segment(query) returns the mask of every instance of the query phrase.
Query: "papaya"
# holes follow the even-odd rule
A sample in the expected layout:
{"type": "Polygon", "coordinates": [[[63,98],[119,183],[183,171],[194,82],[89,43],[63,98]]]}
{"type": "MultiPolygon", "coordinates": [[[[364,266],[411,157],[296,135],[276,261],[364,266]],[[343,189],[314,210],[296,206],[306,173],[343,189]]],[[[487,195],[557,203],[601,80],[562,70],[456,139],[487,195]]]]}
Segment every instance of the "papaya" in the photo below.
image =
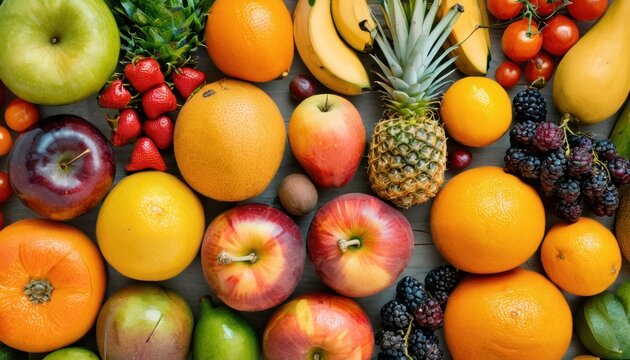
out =
{"type": "Polygon", "coordinates": [[[558,65],[553,82],[553,100],[560,113],[568,113],[585,125],[596,124],[609,118],[620,109],[630,90],[630,32],[630,0],[614,0],[608,7],[605,13],[565,55],[558,65]]]}

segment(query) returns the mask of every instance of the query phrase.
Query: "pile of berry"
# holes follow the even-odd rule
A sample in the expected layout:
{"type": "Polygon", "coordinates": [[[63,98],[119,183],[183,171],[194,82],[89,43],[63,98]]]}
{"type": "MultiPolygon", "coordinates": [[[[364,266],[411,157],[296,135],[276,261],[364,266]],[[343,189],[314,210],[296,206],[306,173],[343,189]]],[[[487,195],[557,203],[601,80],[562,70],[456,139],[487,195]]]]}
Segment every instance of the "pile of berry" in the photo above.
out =
{"type": "Polygon", "coordinates": [[[443,265],[433,269],[426,275],[424,284],[413,277],[405,276],[398,282],[396,290],[396,298],[386,303],[381,309],[381,324],[382,330],[376,334],[376,342],[382,350],[378,355],[378,360],[437,360],[442,359],[443,352],[439,347],[439,340],[434,331],[443,325],[443,310],[450,294],[457,284],[460,277],[459,271],[451,265],[443,265]]]}
{"type": "Polygon", "coordinates": [[[570,223],[577,221],[582,213],[584,203],[588,204],[592,212],[599,216],[614,216],[619,205],[619,197],[618,186],[630,183],[630,162],[617,154],[614,144],[607,139],[597,140],[589,135],[574,131],[569,128],[568,119],[564,119],[561,125],[545,121],[547,112],[545,100],[537,89],[529,88],[518,93],[513,100],[513,106],[517,123],[509,133],[511,147],[507,150],[504,158],[506,170],[537,186],[541,194],[551,202],[554,214],[559,218],[570,223]]]}

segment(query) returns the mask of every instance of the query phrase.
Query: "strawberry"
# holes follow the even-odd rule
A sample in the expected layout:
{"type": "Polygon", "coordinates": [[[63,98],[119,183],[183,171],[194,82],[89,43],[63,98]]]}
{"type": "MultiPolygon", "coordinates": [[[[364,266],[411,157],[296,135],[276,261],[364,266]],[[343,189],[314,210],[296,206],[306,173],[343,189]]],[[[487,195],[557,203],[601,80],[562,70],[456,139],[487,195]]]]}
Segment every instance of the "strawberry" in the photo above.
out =
{"type": "Polygon", "coordinates": [[[118,147],[130,143],[135,138],[141,135],[142,127],[139,115],[136,110],[129,108],[122,110],[116,118],[111,118],[107,115],[107,121],[112,129],[111,136],[111,141],[114,146],[118,147]]]}
{"type": "Polygon", "coordinates": [[[142,94],[142,108],[147,116],[152,119],[157,117],[167,112],[175,111],[177,108],[177,100],[168,85],[162,83],[154,87],[142,94]]]}
{"type": "Polygon", "coordinates": [[[101,107],[111,109],[122,109],[130,103],[131,99],[131,93],[125,88],[121,79],[116,79],[107,85],[101,92],[98,98],[98,103],[101,107]]]}
{"type": "Polygon", "coordinates": [[[187,99],[196,89],[204,83],[206,79],[206,75],[204,72],[188,67],[181,67],[175,71],[172,76],[175,87],[183,98],[187,99]]]}
{"type": "Polygon", "coordinates": [[[165,115],[163,115],[155,119],[145,120],[142,125],[142,129],[145,134],[154,142],[159,149],[167,149],[172,144],[174,127],[173,123],[169,117],[165,115]]]}
{"type": "Polygon", "coordinates": [[[130,163],[126,165],[125,170],[129,172],[150,169],[161,171],[166,171],[167,167],[158,149],[151,139],[144,137],[140,137],[137,141],[131,154],[130,163]]]}
{"type": "Polygon", "coordinates": [[[138,92],[143,93],[151,88],[164,82],[165,81],[163,73],[161,71],[159,62],[153,58],[141,58],[141,59],[127,64],[124,69],[124,74],[131,84],[138,92]]]}

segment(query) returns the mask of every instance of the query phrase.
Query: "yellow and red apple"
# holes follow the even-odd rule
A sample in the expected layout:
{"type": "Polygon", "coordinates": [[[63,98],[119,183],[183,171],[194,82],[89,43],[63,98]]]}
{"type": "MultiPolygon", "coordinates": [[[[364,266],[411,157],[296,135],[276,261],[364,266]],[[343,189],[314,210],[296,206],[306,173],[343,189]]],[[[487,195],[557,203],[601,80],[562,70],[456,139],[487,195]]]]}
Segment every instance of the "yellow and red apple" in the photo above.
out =
{"type": "Polygon", "coordinates": [[[263,358],[269,360],[290,359],[363,360],[370,359],[374,348],[373,330],[366,314],[356,302],[344,297],[333,295],[316,293],[303,295],[285,304],[276,311],[269,320],[263,335],[263,358]]]}
{"type": "Polygon", "coordinates": [[[316,185],[323,188],[337,188],[342,187],[348,183],[356,172],[365,149],[366,141],[366,131],[360,114],[356,108],[351,102],[340,96],[331,94],[318,94],[303,100],[296,108],[293,113],[288,126],[288,136],[291,149],[295,157],[316,185]]]}
{"type": "Polygon", "coordinates": [[[261,204],[246,204],[227,210],[215,218],[207,228],[201,247],[201,262],[204,275],[211,289],[226,305],[241,311],[258,311],[268,309],[285,301],[294,290],[303,272],[305,261],[305,253],[303,240],[297,224],[283,212],[270,206],[261,204]]]}
{"type": "Polygon", "coordinates": [[[375,294],[390,286],[404,270],[411,258],[413,250],[413,235],[411,226],[403,214],[374,196],[356,193],[342,195],[323,205],[316,213],[309,228],[307,239],[308,256],[313,263],[316,271],[324,283],[340,294],[351,297],[363,297],[375,294]]]}

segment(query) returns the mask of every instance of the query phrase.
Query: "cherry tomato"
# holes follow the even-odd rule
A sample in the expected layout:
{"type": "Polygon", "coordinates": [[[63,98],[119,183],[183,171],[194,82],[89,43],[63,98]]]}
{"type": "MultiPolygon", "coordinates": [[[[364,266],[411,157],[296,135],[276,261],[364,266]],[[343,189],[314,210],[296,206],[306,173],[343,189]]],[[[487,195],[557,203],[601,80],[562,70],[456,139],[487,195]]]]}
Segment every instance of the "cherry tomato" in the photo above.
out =
{"type": "Polygon", "coordinates": [[[605,11],[608,5],[608,0],[571,0],[571,4],[567,5],[567,9],[570,15],[575,19],[579,21],[590,21],[595,20],[601,17],[605,11]]]}
{"type": "Polygon", "coordinates": [[[487,10],[497,19],[502,20],[506,20],[511,19],[517,16],[520,12],[522,8],[523,3],[516,0],[487,0],[487,10]]]}
{"type": "Polygon", "coordinates": [[[18,132],[22,132],[24,131],[34,124],[39,121],[40,117],[39,111],[35,105],[22,99],[16,98],[9,103],[5,111],[5,120],[8,127],[13,130],[18,132]]]}
{"type": "Polygon", "coordinates": [[[553,73],[554,68],[554,64],[553,60],[549,55],[544,52],[541,52],[535,56],[527,61],[525,67],[525,76],[528,83],[532,83],[540,78],[544,78],[544,84],[548,83],[553,73]]]}
{"type": "Polygon", "coordinates": [[[501,43],[502,43],[503,52],[514,62],[523,62],[535,56],[540,50],[542,46],[543,38],[535,22],[531,22],[531,29],[529,28],[528,19],[521,19],[510,24],[505,30],[503,34],[501,43]]]}
{"type": "Polygon", "coordinates": [[[579,30],[574,21],[563,15],[557,15],[552,18],[542,30],[543,40],[543,48],[548,52],[554,55],[561,56],[565,54],[579,39],[579,30]]]}
{"type": "Polygon", "coordinates": [[[5,172],[0,171],[0,204],[5,202],[12,196],[13,192],[13,191],[10,185],[8,174],[5,172]]]}
{"type": "Polygon", "coordinates": [[[558,1],[548,2],[548,0],[528,0],[535,6],[536,12],[540,17],[546,17],[552,14],[562,3],[562,1],[558,1]]]}
{"type": "Polygon", "coordinates": [[[8,154],[11,149],[13,142],[12,143],[12,138],[10,133],[6,127],[0,125],[0,156],[4,156],[4,155],[8,154]]]}
{"type": "Polygon", "coordinates": [[[505,89],[509,89],[516,85],[520,79],[522,74],[521,69],[518,65],[510,61],[504,61],[497,69],[495,74],[495,78],[498,83],[505,89]]]}

